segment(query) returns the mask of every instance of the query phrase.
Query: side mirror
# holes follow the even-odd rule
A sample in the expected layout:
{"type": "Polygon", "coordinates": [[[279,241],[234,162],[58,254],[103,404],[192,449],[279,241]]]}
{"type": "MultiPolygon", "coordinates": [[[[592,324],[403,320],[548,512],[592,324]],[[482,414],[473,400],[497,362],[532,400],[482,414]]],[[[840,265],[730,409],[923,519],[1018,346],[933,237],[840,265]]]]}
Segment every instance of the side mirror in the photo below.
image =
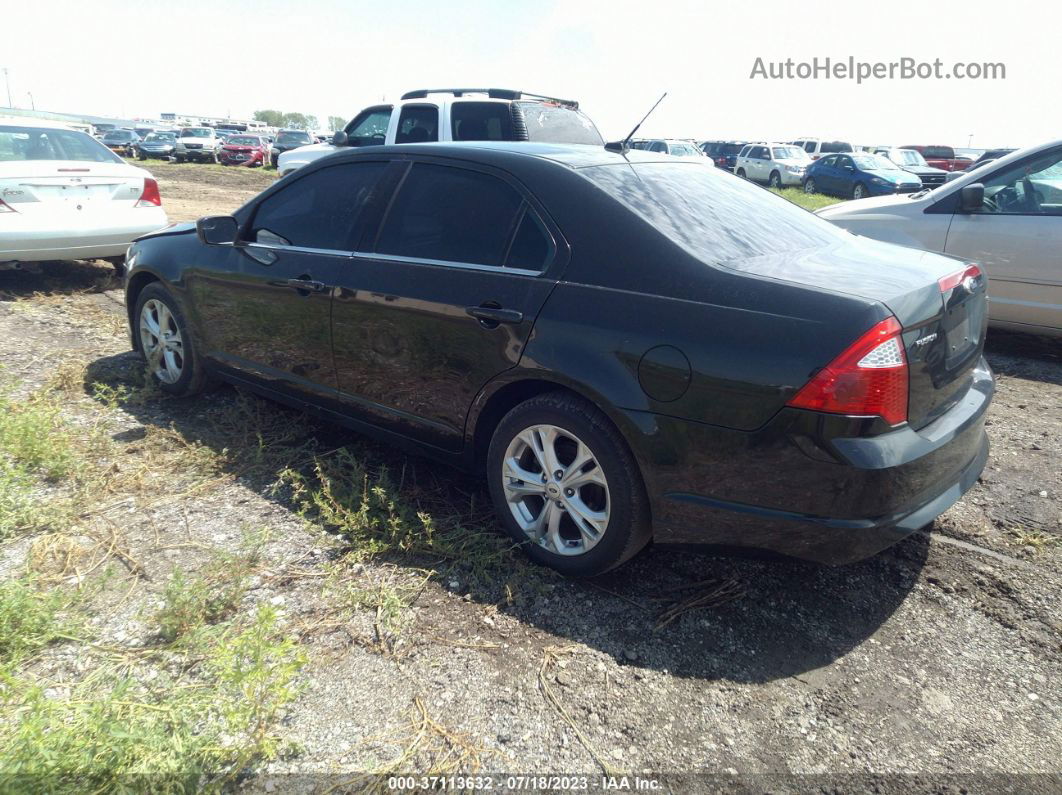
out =
{"type": "Polygon", "coordinates": [[[196,229],[197,235],[202,242],[209,245],[231,245],[236,241],[238,232],[238,222],[233,216],[223,215],[225,216],[209,216],[198,219],[196,223],[196,229]]]}
{"type": "Polygon", "coordinates": [[[348,145],[348,134],[344,131],[340,130],[333,134],[331,142],[335,146],[344,146],[348,145]]]}
{"type": "Polygon", "coordinates": [[[980,182],[964,186],[961,190],[960,197],[960,207],[961,211],[966,213],[975,212],[981,209],[984,205],[984,185],[980,182]]]}

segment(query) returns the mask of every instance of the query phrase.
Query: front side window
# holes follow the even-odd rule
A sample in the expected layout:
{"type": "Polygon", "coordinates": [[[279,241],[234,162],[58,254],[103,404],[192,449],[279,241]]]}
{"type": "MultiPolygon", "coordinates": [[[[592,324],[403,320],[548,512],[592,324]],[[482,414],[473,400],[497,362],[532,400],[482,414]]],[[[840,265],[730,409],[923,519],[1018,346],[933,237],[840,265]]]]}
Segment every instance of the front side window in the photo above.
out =
{"type": "Polygon", "coordinates": [[[1062,150],[1055,150],[1018,164],[1013,164],[998,171],[982,180],[985,188],[985,202],[979,212],[993,214],[1048,215],[1057,216],[1062,215],[1062,150]]]}
{"type": "Polygon", "coordinates": [[[453,103],[450,108],[451,118],[451,136],[454,141],[513,140],[512,120],[508,102],[484,102],[466,101],[453,103]]]}
{"type": "Polygon", "coordinates": [[[70,130],[9,126],[0,126],[0,161],[62,160],[113,163],[122,161],[106,147],[87,134],[70,130]]]}
{"type": "Polygon", "coordinates": [[[432,260],[498,266],[502,266],[524,201],[515,189],[499,178],[480,172],[426,163],[415,163],[404,181],[383,225],[376,248],[376,253],[432,260]]]}
{"type": "Polygon", "coordinates": [[[396,144],[432,142],[438,141],[438,121],[439,113],[436,105],[408,105],[402,108],[395,140],[396,144]]]}
{"type": "Polygon", "coordinates": [[[352,251],[358,245],[365,222],[364,210],[387,164],[371,162],[344,164],[322,169],[293,182],[261,202],[256,210],[248,237],[248,242],[311,248],[338,251],[352,251]]]}
{"type": "Polygon", "coordinates": [[[828,156],[819,160],[823,167],[832,167],[838,164],[839,157],[835,156],[828,156]]]}
{"type": "Polygon", "coordinates": [[[357,147],[362,146],[383,145],[386,140],[386,136],[391,114],[391,108],[387,106],[368,110],[353,120],[346,129],[348,140],[347,145],[357,147]]]}

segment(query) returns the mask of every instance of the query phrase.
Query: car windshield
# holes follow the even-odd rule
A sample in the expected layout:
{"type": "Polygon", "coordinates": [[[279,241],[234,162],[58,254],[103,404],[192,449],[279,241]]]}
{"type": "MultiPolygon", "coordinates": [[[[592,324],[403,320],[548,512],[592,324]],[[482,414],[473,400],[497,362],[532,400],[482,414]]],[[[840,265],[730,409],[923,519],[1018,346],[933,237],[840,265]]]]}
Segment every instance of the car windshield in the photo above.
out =
{"type": "Polygon", "coordinates": [[[914,150],[892,150],[889,154],[889,159],[895,163],[900,165],[917,166],[927,166],[926,161],[920,153],[914,150]]]}
{"type": "Polygon", "coordinates": [[[783,198],[748,181],[735,179],[716,169],[704,168],[690,162],[675,161],[670,163],[644,163],[590,167],[580,172],[612,196],[626,205],[658,230],[705,262],[720,265],[744,259],[830,245],[846,238],[847,233],[783,198]]]}
{"type": "Polygon", "coordinates": [[[227,143],[231,145],[256,146],[259,145],[259,138],[252,136],[233,136],[227,139],[227,143]]]}
{"type": "Polygon", "coordinates": [[[124,162],[104,146],[87,134],[70,130],[13,126],[0,126],[0,161],[17,161],[56,160],[119,163],[124,162]]]}
{"type": "Polygon", "coordinates": [[[113,131],[106,133],[102,140],[106,141],[126,141],[130,139],[132,135],[132,132],[121,130],[119,131],[113,131]]]}
{"type": "Polygon", "coordinates": [[[213,130],[209,128],[186,128],[181,131],[181,137],[212,137],[213,130]]]}
{"type": "Polygon", "coordinates": [[[774,147],[772,150],[773,159],[778,160],[788,159],[803,160],[810,160],[809,155],[802,149],[798,147],[793,147],[774,147]]]}
{"type": "Polygon", "coordinates": [[[878,155],[863,155],[859,156],[853,156],[852,158],[857,168],[868,171],[889,170],[895,170],[895,164],[884,158],[878,155]]]}
{"type": "Polygon", "coordinates": [[[947,159],[954,159],[955,153],[951,147],[941,146],[924,146],[922,152],[926,158],[947,159]]]}
{"type": "Polygon", "coordinates": [[[305,132],[283,132],[278,135],[277,140],[278,143],[286,144],[290,143],[299,144],[305,144],[312,143],[310,135],[305,132]]]}
{"type": "Polygon", "coordinates": [[[845,142],[835,142],[822,142],[820,146],[820,153],[850,153],[854,150],[851,145],[845,142]]]}
{"type": "Polygon", "coordinates": [[[150,133],[145,140],[147,142],[168,143],[172,143],[176,137],[171,133],[150,133]]]}

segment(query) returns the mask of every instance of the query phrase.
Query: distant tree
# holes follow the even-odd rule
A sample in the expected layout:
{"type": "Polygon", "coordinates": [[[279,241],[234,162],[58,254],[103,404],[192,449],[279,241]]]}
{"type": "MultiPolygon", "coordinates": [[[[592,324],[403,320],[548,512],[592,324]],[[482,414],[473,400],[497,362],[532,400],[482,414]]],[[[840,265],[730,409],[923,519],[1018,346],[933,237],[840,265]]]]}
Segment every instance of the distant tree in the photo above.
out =
{"type": "Polygon", "coordinates": [[[338,116],[328,116],[328,130],[337,131],[344,129],[347,121],[344,117],[338,116]]]}
{"type": "Polygon", "coordinates": [[[280,111],[270,109],[254,111],[253,119],[257,121],[261,121],[272,127],[280,127],[284,126],[283,122],[286,114],[280,111]]]}
{"type": "Polygon", "coordinates": [[[305,125],[304,129],[311,130],[317,130],[320,126],[318,118],[315,115],[309,114],[304,117],[304,121],[305,125]]]}

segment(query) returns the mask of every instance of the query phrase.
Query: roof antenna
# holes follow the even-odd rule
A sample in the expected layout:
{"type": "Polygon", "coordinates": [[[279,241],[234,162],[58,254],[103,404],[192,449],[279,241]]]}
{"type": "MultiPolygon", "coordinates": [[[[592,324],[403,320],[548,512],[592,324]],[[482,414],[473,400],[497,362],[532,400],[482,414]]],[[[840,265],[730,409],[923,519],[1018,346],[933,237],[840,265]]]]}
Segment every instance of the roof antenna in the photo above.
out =
{"type": "Polygon", "coordinates": [[[640,127],[667,95],[667,91],[662,95],[636,126],[635,126],[624,140],[620,142],[610,142],[605,144],[606,150],[624,153],[630,149],[629,143],[640,127]]]}

